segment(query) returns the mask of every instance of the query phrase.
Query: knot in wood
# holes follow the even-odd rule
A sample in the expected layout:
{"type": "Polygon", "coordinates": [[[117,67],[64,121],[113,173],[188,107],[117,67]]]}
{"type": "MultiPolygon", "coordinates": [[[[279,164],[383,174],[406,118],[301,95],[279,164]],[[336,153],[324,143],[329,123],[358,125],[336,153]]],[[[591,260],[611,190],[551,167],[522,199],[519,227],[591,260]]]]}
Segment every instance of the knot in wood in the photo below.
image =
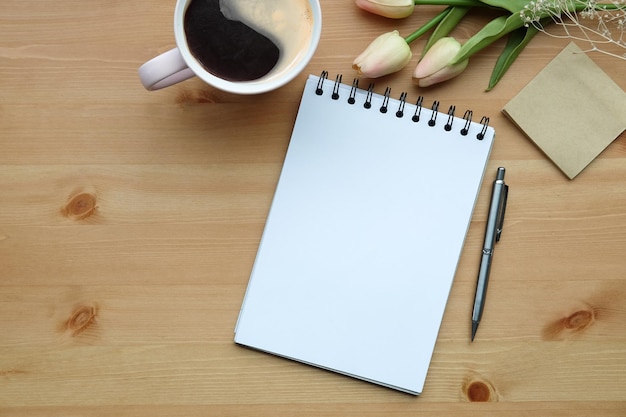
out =
{"type": "Polygon", "coordinates": [[[498,401],[498,395],[496,390],[491,383],[483,380],[473,380],[465,382],[463,389],[465,395],[470,402],[493,402],[498,401]]]}
{"type": "Polygon", "coordinates": [[[564,328],[572,330],[582,330],[589,326],[594,320],[594,315],[593,311],[585,310],[581,310],[572,314],[568,317],[564,319],[563,326],[564,328]]]}
{"type": "Polygon", "coordinates": [[[77,307],[66,322],[66,326],[68,330],[72,331],[73,335],[75,336],[81,333],[86,330],[95,323],[96,316],[97,314],[97,310],[95,306],[82,305],[82,306],[77,307]]]}
{"type": "Polygon", "coordinates": [[[64,209],[64,214],[69,217],[77,219],[83,219],[92,215],[95,211],[97,207],[97,200],[95,195],[91,193],[86,192],[82,192],[71,197],[64,209]]]}

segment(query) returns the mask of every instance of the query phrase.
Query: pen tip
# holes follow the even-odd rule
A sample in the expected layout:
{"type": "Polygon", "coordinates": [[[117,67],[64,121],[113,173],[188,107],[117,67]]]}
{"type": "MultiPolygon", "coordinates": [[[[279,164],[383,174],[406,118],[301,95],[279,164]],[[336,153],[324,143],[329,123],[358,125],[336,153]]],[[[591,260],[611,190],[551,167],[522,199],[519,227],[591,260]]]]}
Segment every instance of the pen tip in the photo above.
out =
{"type": "Polygon", "coordinates": [[[478,325],[479,323],[475,321],[472,321],[472,329],[471,338],[471,342],[473,342],[478,328],[478,325]]]}

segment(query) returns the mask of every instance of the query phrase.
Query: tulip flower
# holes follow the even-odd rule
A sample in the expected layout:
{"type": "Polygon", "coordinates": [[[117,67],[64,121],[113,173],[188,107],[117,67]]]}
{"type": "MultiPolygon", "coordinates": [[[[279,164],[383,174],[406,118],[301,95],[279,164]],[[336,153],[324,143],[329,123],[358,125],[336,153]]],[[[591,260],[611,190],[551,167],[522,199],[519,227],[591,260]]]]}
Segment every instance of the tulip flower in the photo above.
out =
{"type": "Polygon", "coordinates": [[[404,67],[411,59],[412,53],[406,40],[400,36],[398,30],[385,33],[377,37],[354,61],[352,67],[357,70],[358,74],[369,78],[377,78],[397,71],[404,67]]]}
{"type": "Polygon", "coordinates": [[[372,42],[354,61],[352,67],[357,70],[358,74],[371,78],[375,78],[395,72],[401,69],[410,61],[412,54],[409,44],[437,25],[450,15],[454,8],[448,7],[433,18],[428,22],[405,38],[402,38],[397,30],[381,35],[372,42]]]}
{"type": "MultiPolygon", "coordinates": [[[[431,85],[454,77],[464,71],[470,57],[501,38],[508,35],[508,41],[493,70],[487,91],[492,89],[502,77],[525,47],[538,32],[548,33],[545,28],[551,23],[563,26],[567,37],[590,42],[592,50],[622,59],[626,59],[626,54],[614,53],[601,49],[598,45],[606,43],[626,49],[623,41],[626,10],[626,0],[574,0],[570,1],[490,0],[355,0],[357,7],[372,13],[393,18],[407,17],[412,14],[416,5],[447,6],[447,8],[405,39],[407,45],[433,28],[435,28],[424,48],[423,53],[424,57],[415,70],[414,81],[421,86],[431,85]],[[500,10],[502,14],[492,20],[459,47],[457,43],[448,40],[434,52],[430,53],[430,49],[442,39],[446,38],[470,9],[475,7],[483,7],[500,10]],[[599,22],[604,29],[600,31],[584,24],[578,19],[586,19],[599,22]],[[581,30],[584,36],[579,39],[570,34],[570,27],[576,27],[581,30]],[[585,35],[592,33],[601,40],[595,41],[585,35]]],[[[379,70],[373,72],[371,76],[385,75],[393,71],[380,71],[384,66],[379,64],[379,70]]],[[[353,67],[358,69],[360,66],[356,60],[353,67]]],[[[395,65],[397,71],[402,65],[395,65]]],[[[369,71],[360,70],[363,75],[369,71]]]]}
{"type": "Polygon", "coordinates": [[[453,64],[454,60],[461,48],[461,44],[455,39],[451,37],[443,37],[433,44],[418,64],[413,74],[413,81],[421,87],[426,87],[455,77],[464,71],[468,64],[469,58],[453,64]]]}
{"type": "Polygon", "coordinates": [[[399,18],[404,18],[412,14],[414,9],[414,0],[356,0],[356,5],[360,8],[371,13],[390,18],[401,19],[399,18]]]}

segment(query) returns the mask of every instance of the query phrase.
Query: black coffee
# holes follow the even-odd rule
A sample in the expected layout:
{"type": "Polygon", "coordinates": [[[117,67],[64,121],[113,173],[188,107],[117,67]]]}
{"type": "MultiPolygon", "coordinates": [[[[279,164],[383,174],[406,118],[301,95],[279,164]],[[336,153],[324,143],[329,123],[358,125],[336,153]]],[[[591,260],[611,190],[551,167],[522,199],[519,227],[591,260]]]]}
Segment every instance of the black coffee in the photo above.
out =
{"type": "Polygon", "coordinates": [[[188,45],[192,54],[205,68],[209,72],[223,79],[231,81],[249,81],[258,79],[269,73],[276,65],[280,56],[280,50],[270,39],[241,22],[227,19],[220,10],[220,0],[193,0],[187,8],[184,19],[184,27],[188,45]]]}

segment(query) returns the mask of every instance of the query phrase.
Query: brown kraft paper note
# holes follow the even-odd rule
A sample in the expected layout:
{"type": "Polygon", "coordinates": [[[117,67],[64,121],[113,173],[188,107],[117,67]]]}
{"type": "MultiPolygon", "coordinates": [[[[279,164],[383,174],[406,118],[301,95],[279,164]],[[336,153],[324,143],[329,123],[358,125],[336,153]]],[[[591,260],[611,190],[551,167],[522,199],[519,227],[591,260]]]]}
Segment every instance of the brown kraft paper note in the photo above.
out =
{"type": "Polygon", "coordinates": [[[571,43],[560,53],[504,107],[503,111],[565,174],[571,180],[586,167],[617,137],[626,129],[626,93],[612,80],[580,49],[573,43],[571,43]]]}

